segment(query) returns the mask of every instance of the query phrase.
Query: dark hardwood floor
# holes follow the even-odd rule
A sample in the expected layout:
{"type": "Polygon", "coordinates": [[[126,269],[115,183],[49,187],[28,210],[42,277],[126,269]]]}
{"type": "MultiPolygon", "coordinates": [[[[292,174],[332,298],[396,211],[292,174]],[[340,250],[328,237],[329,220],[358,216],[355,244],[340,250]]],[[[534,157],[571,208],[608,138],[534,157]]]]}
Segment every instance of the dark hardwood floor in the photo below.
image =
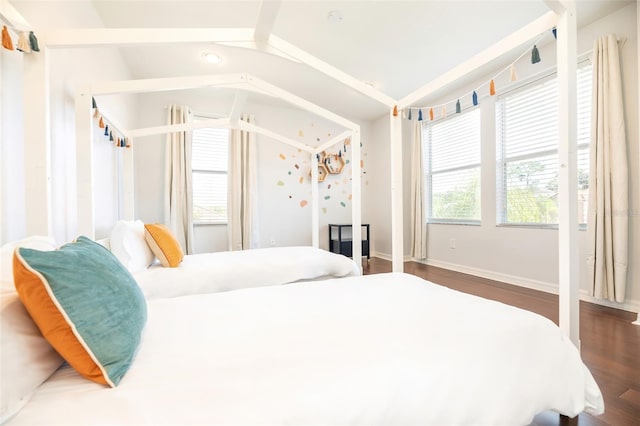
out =
{"type": "MultiPolygon", "coordinates": [[[[556,413],[544,412],[537,416],[532,424],[541,426],[570,424],[589,425],[640,426],[640,326],[632,324],[637,314],[580,301],[580,321],[581,355],[600,387],[605,399],[605,413],[599,416],[592,416],[585,413],[580,414],[577,419],[560,418],[556,413]]],[[[437,284],[532,311],[544,316],[558,323],[558,296],[487,279],[413,262],[406,262],[404,266],[405,272],[416,275],[437,284]]],[[[372,258],[369,263],[363,262],[364,274],[382,273],[391,271],[391,262],[376,258],[372,258]]]]}

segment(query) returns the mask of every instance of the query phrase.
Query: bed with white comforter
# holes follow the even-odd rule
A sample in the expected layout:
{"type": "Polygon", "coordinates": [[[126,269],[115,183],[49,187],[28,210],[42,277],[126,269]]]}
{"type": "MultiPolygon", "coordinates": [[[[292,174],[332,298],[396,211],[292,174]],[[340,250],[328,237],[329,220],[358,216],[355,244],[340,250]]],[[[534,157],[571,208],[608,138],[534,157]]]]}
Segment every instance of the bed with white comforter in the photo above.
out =
{"type": "Polygon", "coordinates": [[[157,262],[145,269],[132,272],[147,299],[178,297],[191,294],[202,294],[246,288],[286,284],[298,281],[307,281],[360,275],[361,271],[356,262],[347,257],[314,247],[302,246],[298,247],[278,247],[187,255],[177,267],[173,268],[164,267],[157,262]]]}
{"type": "Polygon", "coordinates": [[[596,414],[604,410],[600,390],[572,344],[551,321],[533,313],[438,286],[408,274],[381,274],[357,277],[154,300],[148,301],[148,320],[139,351],[132,366],[117,388],[107,388],[87,381],[66,366],[58,371],[38,389],[26,406],[8,424],[13,425],[170,425],[353,425],[521,425],[530,423],[536,413],[552,409],[572,417],[584,410],[596,414]]]}

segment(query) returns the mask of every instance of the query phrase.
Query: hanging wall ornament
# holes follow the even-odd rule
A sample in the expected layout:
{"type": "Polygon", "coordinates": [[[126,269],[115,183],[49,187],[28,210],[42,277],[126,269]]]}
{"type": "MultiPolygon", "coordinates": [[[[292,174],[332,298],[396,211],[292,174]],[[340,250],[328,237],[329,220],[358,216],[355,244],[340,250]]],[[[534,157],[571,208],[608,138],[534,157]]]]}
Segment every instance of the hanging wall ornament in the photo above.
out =
{"type": "Polygon", "coordinates": [[[534,64],[539,63],[541,60],[540,55],[538,49],[536,45],[534,45],[532,49],[531,56],[531,63],[534,64]]]}
{"type": "Polygon", "coordinates": [[[410,107],[408,110],[408,120],[412,120],[412,111],[410,107]]]}
{"type": "Polygon", "coordinates": [[[457,100],[456,105],[456,113],[461,113],[461,105],[459,100],[457,100]]]}
{"type": "Polygon", "coordinates": [[[510,68],[510,81],[516,81],[517,79],[517,75],[515,65],[516,64],[512,64],[510,68]]]}
{"type": "Polygon", "coordinates": [[[98,108],[95,108],[93,115],[94,118],[97,118],[99,116],[99,112],[98,108]]]}
{"type": "Polygon", "coordinates": [[[29,35],[29,39],[31,48],[32,51],[39,52],[40,50],[38,45],[38,41],[33,31],[31,31],[29,35]]]}
{"type": "Polygon", "coordinates": [[[429,111],[429,116],[431,121],[435,120],[434,119],[434,113],[433,108],[430,108],[429,111]]]}
{"type": "Polygon", "coordinates": [[[103,120],[103,117],[100,117],[99,122],[99,128],[105,128],[105,124],[103,120]]]}
{"type": "Polygon", "coordinates": [[[393,109],[393,116],[396,117],[398,116],[398,109],[396,104],[393,109]]]}
{"type": "Polygon", "coordinates": [[[11,37],[6,26],[7,25],[4,25],[2,31],[2,44],[5,49],[10,50],[14,50],[13,44],[11,38],[11,37]]]}
{"type": "Polygon", "coordinates": [[[478,97],[476,91],[474,91],[472,95],[472,101],[474,106],[477,106],[478,104],[478,97]]]}
{"type": "Polygon", "coordinates": [[[23,32],[20,32],[16,47],[17,50],[22,52],[25,53],[31,53],[32,51],[26,34],[23,30],[23,32]]]}
{"type": "Polygon", "coordinates": [[[92,107],[93,109],[97,109],[97,105],[96,101],[94,97],[92,97],[92,107]]]}
{"type": "Polygon", "coordinates": [[[418,121],[423,121],[423,119],[422,110],[420,109],[418,110],[419,114],[418,117],[418,121]]]}
{"type": "Polygon", "coordinates": [[[113,142],[114,140],[113,132],[111,130],[109,133],[109,141],[113,142]]]}
{"type": "Polygon", "coordinates": [[[490,83],[489,92],[491,96],[494,96],[496,93],[494,80],[491,80],[490,83]]]}
{"type": "Polygon", "coordinates": [[[109,136],[109,127],[107,124],[105,127],[104,136],[109,136]]]}
{"type": "Polygon", "coordinates": [[[554,39],[558,40],[557,39],[557,30],[555,26],[552,30],[552,35],[553,33],[554,39]]]}

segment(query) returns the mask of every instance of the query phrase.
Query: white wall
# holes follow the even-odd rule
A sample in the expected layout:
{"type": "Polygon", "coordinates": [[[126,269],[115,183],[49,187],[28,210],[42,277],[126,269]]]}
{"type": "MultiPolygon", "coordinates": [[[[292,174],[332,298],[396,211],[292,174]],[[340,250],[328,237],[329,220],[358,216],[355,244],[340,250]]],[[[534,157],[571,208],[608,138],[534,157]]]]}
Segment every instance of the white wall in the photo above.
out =
{"type": "MultiPolygon", "coordinates": [[[[311,189],[309,175],[310,159],[308,154],[258,134],[257,138],[258,180],[258,229],[260,247],[311,245],[311,189]]],[[[163,222],[164,135],[137,139],[134,143],[136,216],[146,222],[163,222]]],[[[243,112],[255,115],[256,123],[290,138],[306,143],[327,139],[330,134],[335,135],[344,130],[339,126],[294,108],[248,102],[243,112]]],[[[231,104],[225,99],[218,99],[210,92],[183,91],[179,92],[139,95],[139,118],[137,128],[165,124],[166,105],[177,103],[188,105],[194,112],[227,115],[231,104]]],[[[350,162],[340,174],[331,175],[319,185],[320,233],[320,247],[328,248],[327,223],[351,223],[350,181],[351,167],[350,162]]],[[[197,225],[194,234],[196,252],[222,251],[227,249],[226,225],[197,225]]],[[[369,174],[367,144],[370,134],[369,123],[360,123],[363,145],[362,157],[364,164],[363,185],[367,185],[369,174]]],[[[368,220],[367,208],[363,207],[363,224],[368,220]]],[[[326,152],[335,152],[343,146],[335,146],[326,152]]],[[[351,147],[347,146],[346,160],[350,158],[351,147]]]]}
{"type": "MultiPolygon", "coordinates": [[[[480,105],[483,123],[487,122],[482,131],[482,225],[475,226],[428,224],[428,263],[507,282],[550,291],[557,291],[558,275],[558,231],[550,229],[533,229],[521,227],[496,227],[495,172],[495,132],[493,121],[495,97],[481,96],[480,105]],[[455,240],[455,249],[448,248],[451,239],[455,240]]],[[[594,38],[611,32],[628,39],[621,52],[621,63],[625,96],[626,124],[629,155],[630,189],[632,212],[630,219],[630,252],[627,294],[628,302],[624,308],[640,311],[640,263],[640,239],[637,234],[640,223],[640,192],[638,126],[638,72],[636,16],[636,5],[632,4],[579,30],[578,39],[579,53],[591,50],[594,38]]],[[[555,66],[555,42],[544,46],[539,46],[542,62],[533,66],[525,60],[518,63],[517,70],[520,81],[555,66]]],[[[376,247],[382,257],[390,256],[390,207],[376,213],[376,228],[383,241],[378,240],[376,247]]],[[[405,218],[405,256],[409,248],[407,232],[410,228],[409,199],[406,194],[408,182],[410,153],[409,122],[404,121],[405,196],[404,200],[405,218]]],[[[388,162],[387,158],[377,158],[378,153],[388,157],[388,119],[385,115],[374,123],[376,162],[388,162]]],[[[441,101],[455,99],[459,95],[465,94],[487,81],[495,74],[491,73],[430,103],[437,104],[441,101]]],[[[581,286],[583,295],[586,291],[586,232],[580,232],[581,258],[581,286]]],[[[390,193],[389,180],[380,180],[380,192],[390,193]]],[[[496,82],[498,89],[509,83],[504,79],[496,82]]]]}

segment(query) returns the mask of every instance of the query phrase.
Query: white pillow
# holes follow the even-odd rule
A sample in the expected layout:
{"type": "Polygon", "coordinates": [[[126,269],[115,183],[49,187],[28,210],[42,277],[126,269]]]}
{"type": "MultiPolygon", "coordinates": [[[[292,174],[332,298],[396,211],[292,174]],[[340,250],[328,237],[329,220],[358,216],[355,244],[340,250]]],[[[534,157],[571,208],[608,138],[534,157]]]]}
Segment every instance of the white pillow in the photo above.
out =
{"type": "Polygon", "coordinates": [[[0,383],[0,423],[3,423],[18,412],[28,401],[35,390],[62,365],[63,360],[41,334],[24,307],[17,294],[0,293],[0,328],[2,332],[0,338],[0,372],[2,379],[0,383]]]}
{"type": "Polygon", "coordinates": [[[144,223],[139,220],[134,221],[118,221],[111,232],[110,241],[110,247],[112,252],[130,272],[136,272],[146,269],[153,261],[155,256],[146,242],[144,232],[144,223]]]}
{"type": "Polygon", "coordinates": [[[13,254],[16,248],[21,247],[29,248],[44,251],[54,250],[57,247],[54,239],[47,236],[34,236],[23,239],[7,243],[0,248],[0,293],[16,293],[13,278],[13,254]]]}

